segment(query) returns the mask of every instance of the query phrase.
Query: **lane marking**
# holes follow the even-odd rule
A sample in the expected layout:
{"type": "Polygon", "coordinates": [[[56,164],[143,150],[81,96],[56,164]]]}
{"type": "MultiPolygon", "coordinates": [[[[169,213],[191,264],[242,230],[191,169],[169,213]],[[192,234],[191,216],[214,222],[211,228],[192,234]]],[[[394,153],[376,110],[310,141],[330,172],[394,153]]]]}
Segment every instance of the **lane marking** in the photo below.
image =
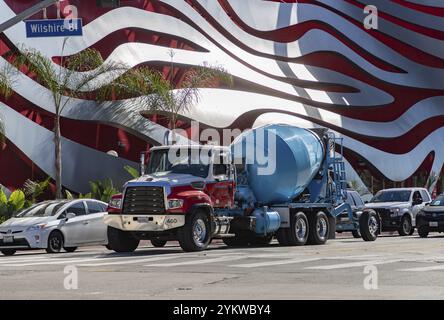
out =
{"type": "Polygon", "coordinates": [[[293,264],[309,262],[321,260],[321,258],[309,258],[307,259],[288,259],[275,261],[263,262],[244,264],[232,265],[228,266],[230,267],[253,268],[258,267],[272,266],[289,264],[293,264]]]}
{"type": "Polygon", "coordinates": [[[358,262],[345,263],[329,265],[307,267],[304,269],[321,270],[325,270],[342,269],[347,268],[362,267],[368,265],[377,265],[394,263],[403,261],[401,260],[403,259],[394,259],[390,260],[369,260],[358,262]]]}
{"type": "Polygon", "coordinates": [[[170,267],[177,266],[196,265],[214,263],[218,262],[231,261],[243,259],[245,259],[245,257],[240,256],[236,256],[234,257],[225,257],[211,258],[198,260],[194,260],[182,262],[178,262],[159,264],[154,264],[144,265],[147,267],[170,267]]]}
{"type": "Polygon", "coordinates": [[[435,271],[444,270],[444,266],[442,265],[438,266],[437,266],[419,267],[415,268],[401,269],[398,271],[416,272],[422,272],[435,271]]]}
{"type": "Polygon", "coordinates": [[[101,266],[120,265],[124,265],[128,264],[139,263],[150,262],[159,261],[177,258],[177,256],[163,256],[159,257],[154,257],[150,258],[136,259],[128,261],[128,260],[123,261],[107,262],[98,263],[82,264],[76,265],[79,267],[94,267],[101,266]]]}

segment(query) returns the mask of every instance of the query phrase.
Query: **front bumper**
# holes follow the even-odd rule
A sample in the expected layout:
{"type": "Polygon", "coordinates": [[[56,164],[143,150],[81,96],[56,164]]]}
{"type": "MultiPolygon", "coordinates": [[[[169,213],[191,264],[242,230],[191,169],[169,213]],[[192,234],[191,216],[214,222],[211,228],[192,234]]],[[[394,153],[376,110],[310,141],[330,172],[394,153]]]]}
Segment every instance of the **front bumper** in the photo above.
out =
{"type": "Polygon", "coordinates": [[[48,232],[45,231],[41,232],[35,231],[37,232],[23,232],[12,234],[0,234],[0,250],[5,249],[25,250],[30,249],[43,249],[47,247],[48,232]],[[8,242],[4,241],[8,238],[11,239],[12,236],[12,242],[8,242]]]}
{"type": "Polygon", "coordinates": [[[151,231],[156,232],[165,231],[181,227],[185,225],[185,215],[127,215],[113,214],[109,214],[104,216],[104,223],[114,228],[119,229],[123,231],[144,231],[149,232],[151,231]]]}
{"type": "Polygon", "coordinates": [[[434,217],[431,215],[418,215],[416,220],[417,224],[418,227],[425,226],[431,231],[439,232],[443,232],[444,230],[444,216],[440,215],[438,215],[434,217]]]}

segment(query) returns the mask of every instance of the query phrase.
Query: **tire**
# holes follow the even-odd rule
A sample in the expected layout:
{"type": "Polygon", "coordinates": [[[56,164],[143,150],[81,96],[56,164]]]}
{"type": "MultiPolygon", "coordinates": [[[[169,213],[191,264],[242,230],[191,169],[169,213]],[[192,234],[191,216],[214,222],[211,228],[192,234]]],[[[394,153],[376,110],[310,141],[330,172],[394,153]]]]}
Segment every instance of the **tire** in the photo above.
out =
{"type": "Polygon", "coordinates": [[[151,239],[151,244],[155,247],[160,248],[165,246],[167,242],[166,240],[155,239],[151,239]]]}
{"type": "Polygon", "coordinates": [[[76,251],[77,249],[77,247],[66,247],[63,249],[67,252],[71,253],[76,251]]]}
{"type": "MultiPolygon", "coordinates": [[[[309,222],[307,217],[304,212],[298,212],[291,215],[290,218],[290,228],[286,229],[288,242],[290,246],[302,246],[306,244],[308,240],[310,232],[309,229],[309,222]]],[[[328,219],[327,222],[328,225],[328,219]]],[[[327,236],[328,239],[328,233],[327,236]]]]}
{"type": "Polygon", "coordinates": [[[60,252],[64,246],[64,241],[63,236],[60,231],[52,231],[48,238],[48,245],[46,249],[47,254],[48,253],[60,253],[60,252]]]}
{"type": "Polygon", "coordinates": [[[130,233],[122,231],[118,229],[108,226],[108,232],[107,230],[108,238],[108,243],[107,248],[116,252],[121,253],[125,253],[134,252],[137,248],[139,244],[140,240],[133,237],[130,233]]]}
{"type": "Polygon", "coordinates": [[[410,236],[414,234],[415,230],[415,229],[412,225],[411,231],[409,233],[410,236]]]}
{"type": "Polygon", "coordinates": [[[281,228],[277,231],[276,236],[278,243],[282,246],[290,246],[287,234],[288,229],[281,228]]]}
{"type": "Polygon", "coordinates": [[[313,215],[310,215],[308,220],[309,224],[309,231],[308,236],[307,243],[311,245],[322,245],[326,243],[328,239],[329,235],[329,221],[327,216],[322,210],[313,215]]]}
{"type": "Polygon", "coordinates": [[[15,254],[16,252],[16,250],[12,249],[3,249],[5,250],[1,250],[1,253],[6,256],[11,256],[15,254]]]}
{"type": "Polygon", "coordinates": [[[421,238],[427,238],[429,234],[429,228],[425,225],[423,225],[418,228],[418,233],[421,238]]]}
{"type": "Polygon", "coordinates": [[[359,239],[357,238],[362,238],[360,231],[361,230],[353,230],[352,233],[353,237],[359,239]]]}
{"type": "Polygon", "coordinates": [[[379,220],[377,215],[376,212],[372,211],[364,211],[361,215],[359,219],[359,232],[362,237],[363,241],[374,241],[377,239],[379,232],[380,225],[379,224],[379,220]]]}
{"type": "Polygon", "coordinates": [[[243,237],[241,237],[238,235],[234,237],[224,238],[222,240],[224,244],[230,247],[244,247],[248,246],[249,243],[248,240],[243,237]]]}
{"type": "Polygon", "coordinates": [[[273,239],[273,235],[267,235],[265,236],[252,236],[250,243],[253,246],[266,246],[270,245],[270,244],[273,239]]]}
{"type": "Polygon", "coordinates": [[[401,220],[401,223],[398,229],[398,232],[400,236],[406,236],[410,234],[412,227],[412,225],[410,217],[408,215],[404,215],[401,220]]]}
{"type": "Polygon", "coordinates": [[[193,213],[187,215],[185,225],[179,229],[178,233],[178,237],[179,243],[182,249],[187,252],[194,252],[201,251],[205,250],[208,246],[211,239],[211,233],[209,217],[207,214],[202,211],[196,211],[193,213]]]}

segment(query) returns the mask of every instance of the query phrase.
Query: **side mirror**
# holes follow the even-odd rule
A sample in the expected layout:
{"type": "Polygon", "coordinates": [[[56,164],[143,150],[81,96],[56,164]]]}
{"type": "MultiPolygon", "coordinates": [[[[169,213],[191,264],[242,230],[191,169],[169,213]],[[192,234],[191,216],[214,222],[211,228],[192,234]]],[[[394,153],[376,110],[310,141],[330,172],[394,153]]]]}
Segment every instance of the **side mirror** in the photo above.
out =
{"type": "Polygon", "coordinates": [[[66,214],[66,216],[65,220],[68,221],[70,219],[72,219],[76,217],[76,214],[70,212],[66,214]]]}

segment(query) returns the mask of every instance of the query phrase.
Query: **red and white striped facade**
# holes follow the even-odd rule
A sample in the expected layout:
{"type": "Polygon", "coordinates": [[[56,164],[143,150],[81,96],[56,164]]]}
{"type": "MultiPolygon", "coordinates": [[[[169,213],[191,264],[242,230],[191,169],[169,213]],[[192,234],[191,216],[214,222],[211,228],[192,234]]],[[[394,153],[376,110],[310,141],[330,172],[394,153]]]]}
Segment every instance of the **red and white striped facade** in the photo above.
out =
{"type": "MultiPolygon", "coordinates": [[[[182,126],[187,129],[191,120],[198,120],[203,128],[246,128],[270,122],[289,123],[304,127],[327,127],[344,137],[345,154],[347,159],[369,188],[375,190],[401,184],[423,186],[431,173],[442,175],[444,159],[444,3],[440,0],[303,0],[295,1],[227,0],[121,0],[120,8],[98,8],[95,1],[62,1],[62,8],[68,4],[76,5],[84,24],[84,36],[69,38],[64,54],[68,56],[89,48],[97,48],[107,60],[124,62],[132,67],[147,65],[169,74],[170,48],[174,50],[175,81],[180,83],[184,68],[205,63],[222,66],[234,77],[234,86],[230,88],[202,88],[200,102],[183,116],[182,126]],[[377,30],[365,30],[363,9],[368,4],[376,5],[379,15],[377,30]]],[[[119,183],[128,178],[122,168],[126,164],[136,165],[139,153],[154,144],[161,144],[167,127],[165,119],[154,117],[148,120],[139,114],[140,108],[130,100],[97,105],[91,101],[75,100],[64,110],[62,121],[63,149],[63,183],[69,190],[85,192],[88,188],[88,181],[111,177],[119,183]],[[119,159],[105,154],[114,149],[119,155],[119,159]]],[[[14,95],[8,100],[0,99],[0,111],[6,125],[7,141],[0,155],[0,183],[11,189],[19,187],[28,178],[41,179],[49,175],[54,176],[52,143],[53,109],[48,90],[25,74],[21,74],[14,85],[14,95]]],[[[0,53],[3,57],[11,49],[23,45],[38,49],[57,63],[64,38],[27,39],[24,24],[19,23],[0,36],[0,53]]],[[[0,21],[4,21],[37,2],[32,0],[0,0],[0,21]]],[[[56,7],[48,9],[48,18],[56,18],[56,7]]],[[[42,18],[42,13],[33,18],[42,18]]]]}

